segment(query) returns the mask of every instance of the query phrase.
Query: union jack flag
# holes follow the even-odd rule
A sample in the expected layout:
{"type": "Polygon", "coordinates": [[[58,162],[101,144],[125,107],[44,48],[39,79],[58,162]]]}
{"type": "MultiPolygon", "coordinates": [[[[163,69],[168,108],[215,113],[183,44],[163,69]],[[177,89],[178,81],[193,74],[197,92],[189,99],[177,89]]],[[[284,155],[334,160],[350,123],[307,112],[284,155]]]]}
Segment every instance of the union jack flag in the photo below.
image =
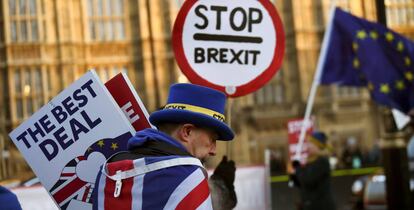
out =
{"type": "Polygon", "coordinates": [[[93,210],[108,210],[112,209],[123,210],[148,210],[163,209],[170,210],[174,209],[179,210],[212,210],[211,198],[207,181],[207,176],[203,167],[198,159],[191,157],[166,156],[162,157],[147,157],[134,160],[126,160],[110,163],[103,168],[98,177],[94,201],[93,210]]]}
{"type": "Polygon", "coordinates": [[[127,151],[127,140],[132,136],[129,132],[112,139],[110,138],[98,140],[87,149],[83,156],[79,156],[71,160],[62,170],[61,175],[59,179],[49,191],[56,202],[60,206],[61,210],[66,210],[71,200],[76,200],[85,203],[92,203],[91,195],[95,185],[95,183],[88,182],[83,180],[79,178],[76,172],[76,168],[79,162],[83,161],[88,159],[88,156],[94,152],[98,152],[104,155],[106,159],[107,159],[115,153],[121,151],[127,151]]]}

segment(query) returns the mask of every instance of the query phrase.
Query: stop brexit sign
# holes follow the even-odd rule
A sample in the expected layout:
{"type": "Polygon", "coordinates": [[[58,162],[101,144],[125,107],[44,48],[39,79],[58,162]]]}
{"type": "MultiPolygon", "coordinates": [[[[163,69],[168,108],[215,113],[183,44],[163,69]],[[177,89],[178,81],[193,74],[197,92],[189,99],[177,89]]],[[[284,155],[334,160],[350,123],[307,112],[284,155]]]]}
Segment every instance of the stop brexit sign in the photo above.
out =
{"type": "Polygon", "coordinates": [[[181,70],[192,83],[203,85],[225,92],[230,97],[242,96],[255,91],[268,82],[280,68],[284,53],[284,34],[282,24],[276,10],[271,2],[267,0],[186,0],[180,10],[173,28],[173,48],[177,62],[181,70]]]}

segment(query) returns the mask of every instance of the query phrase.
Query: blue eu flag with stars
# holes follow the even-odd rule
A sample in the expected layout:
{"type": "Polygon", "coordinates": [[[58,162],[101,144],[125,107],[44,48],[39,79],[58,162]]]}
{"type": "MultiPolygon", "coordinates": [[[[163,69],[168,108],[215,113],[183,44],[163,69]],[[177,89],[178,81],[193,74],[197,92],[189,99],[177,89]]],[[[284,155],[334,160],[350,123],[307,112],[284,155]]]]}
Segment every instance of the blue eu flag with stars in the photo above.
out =
{"type": "Polygon", "coordinates": [[[322,74],[320,80],[320,84],[336,84],[342,86],[352,86],[361,87],[365,86],[369,89],[371,96],[376,102],[403,112],[407,114],[414,105],[414,62],[413,58],[414,52],[414,44],[413,42],[380,24],[371,22],[354,16],[336,7],[334,15],[331,34],[327,50],[327,55],[322,70],[322,74]]]}

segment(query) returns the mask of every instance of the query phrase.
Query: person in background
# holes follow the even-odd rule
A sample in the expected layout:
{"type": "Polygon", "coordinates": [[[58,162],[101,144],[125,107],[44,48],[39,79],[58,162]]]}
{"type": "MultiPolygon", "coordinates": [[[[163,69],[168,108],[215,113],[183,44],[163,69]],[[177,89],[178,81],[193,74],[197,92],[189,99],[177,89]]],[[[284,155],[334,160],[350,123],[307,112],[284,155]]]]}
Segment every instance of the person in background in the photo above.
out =
{"type": "Polygon", "coordinates": [[[282,149],[278,149],[276,150],[271,150],[270,157],[270,164],[271,174],[272,176],[277,175],[282,175],[286,174],[286,163],[285,156],[283,153],[282,149]]]}
{"type": "Polygon", "coordinates": [[[335,210],[336,208],[331,189],[330,167],[329,160],[329,151],[327,143],[327,136],[322,132],[316,131],[309,137],[308,150],[309,155],[305,165],[301,166],[300,162],[296,160],[292,161],[292,166],[294,169],[294,173],[290,175],[291,180],[294,182],[295,186],[299,188],[301,200],[299,207],[302,210],[335,210]]]}
{"type": "Polygon", "coordinates": [[[228,141],[234,139],[234,133],[224,122],[224,112],[226,97],[223,93],[206,87],[190,84],[176,84],[171,86],[167,103],[162,110],[154,111],[149,118],[150,122],[159,129],[150,128],[138,132],[128,142],[128,152],[119,153],[109,159],[98,175],[93,196],[93,209],[105,210],[134,209],[150,210],[159,209],[191,209],[216,210],[229,210],[236,206],[237,200],[233,184],[235,176],[235,163],[224,157],[212,175],[210,185],[207,181],[207,174],[202,164],[208,157],[216,155],[216,140],[228,141]]]}
{"type": "Polygon", "coordinates": [[[363,156],[361,151],[357,143],[357,140],[353,137],[349,137],[346,142],[346,146],[342,154],[341,160],[344,167],[345,168],[349,169],[354,168],[361,168],[363,163],[362,160],[363,160],[363,156]]]}
{"type": "Polygon", "coordinates": [[[0,186],[0,210],[22,210],[21,206],[18,200],[16,195],[5,187],[0,186]]]}

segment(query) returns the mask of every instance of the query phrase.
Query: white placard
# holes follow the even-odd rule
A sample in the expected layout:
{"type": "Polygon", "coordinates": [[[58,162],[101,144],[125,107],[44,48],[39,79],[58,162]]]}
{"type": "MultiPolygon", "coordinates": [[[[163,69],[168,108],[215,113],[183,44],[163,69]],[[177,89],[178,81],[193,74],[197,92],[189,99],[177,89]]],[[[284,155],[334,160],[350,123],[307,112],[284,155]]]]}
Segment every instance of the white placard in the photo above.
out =
{"type": "Polygon", "coordinates": [[[232,97],[240,96],[254,91],[270,80],[280,67],[284,52],[284,35],[282,23],[273,4],[267,0],[244,0],[236,1],[208,0],[200,1],[190,0],[185,2],[181,8],[173,28],[173,47],[177,62],[183,72],[191,82],[211,87],[223,91],[232,97]]]}
{"type": "MultiPolygon", "coordinates": [[[[61,209],[73,209],[69,206],[77,206],[77,210],[79,210],[79,203],[71,204],[74,200],[83,202],[87,206],[91,204],[90,196],[93,189],[96,176],[100,166],[113,153],[126,149],[126,142],[135,132],[133,128],[98,77],[95,71],[90,71],[76,81],[49,102],[27,120],[9,134],[13,141],[43,185],[49,192],[61,209]]],[[[87,207],[85,209],[92,209],[87,207]]]]}
{"type": "Polygon", "coordinates": [[[239,86],[245,84],[258,76],[266,70],[272,62],[276,46],[276,31],[274,30],[272,20],[263,5],[258,1],[245,0],[237,3],[230,1],[220,1],[219,5],[216,1],[199,1],[193,6],[188,15],[184,24],[184,32],[183,37],[184,51],[189,61],[191,67],[200,75],[215,84],[223,86],[239,86]],[[205,41],[214,37],[222,38],[222,40],[246,40],[244,42],[219,41],[205,41]],[[221,9],[212,10],[215,6],[221,9]]]}

